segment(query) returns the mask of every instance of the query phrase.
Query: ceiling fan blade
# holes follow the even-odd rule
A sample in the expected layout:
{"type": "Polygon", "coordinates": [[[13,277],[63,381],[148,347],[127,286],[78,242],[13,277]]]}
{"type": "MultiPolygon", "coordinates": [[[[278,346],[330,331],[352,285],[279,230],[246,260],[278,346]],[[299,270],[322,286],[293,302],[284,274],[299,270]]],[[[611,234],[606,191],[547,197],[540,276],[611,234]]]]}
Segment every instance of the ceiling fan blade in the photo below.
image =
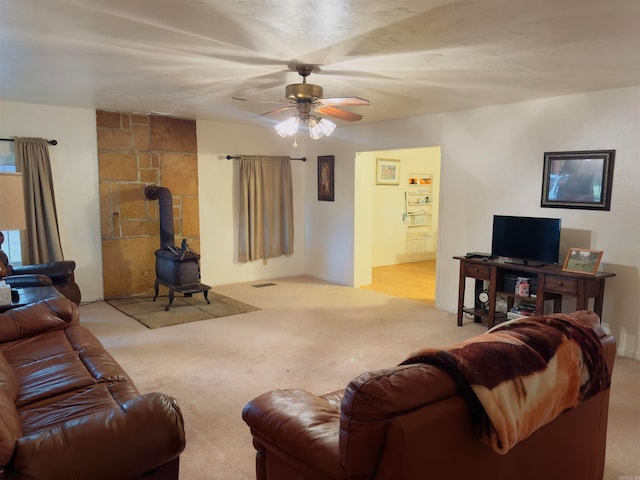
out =
{"type": "Polygon", "coordinates": [[[317,100],[324,105],[368,105],[371,103],[367,100],[359,97],[336,97],[332,98],[322,98],[317,100]]]}
{"type": "Polygon", "coordinates": [[[253,118],[265,116],[268,116],[285,111],[292,109],[297,107],[293,104],[287,106],[275,109],[268,112],[257,115],[251,118],[253,118]]]}
{"type": "Polygon", "coordinates": [[[319,113],[341,119],[341,120],[350,121],[352,122],[361,120],[363,117],[362,115],[331,106],[321,106],[314,109],[319,113]]]}
{"type": "Polygon", "coordinates": [[[282,104],[286,104],[290,103],[289,101],[281,100],[272,100],[252,99],[248,99],[237,97],[232,97],[232,99],[241,101],[250,102],[265,103],[282,104]]]}

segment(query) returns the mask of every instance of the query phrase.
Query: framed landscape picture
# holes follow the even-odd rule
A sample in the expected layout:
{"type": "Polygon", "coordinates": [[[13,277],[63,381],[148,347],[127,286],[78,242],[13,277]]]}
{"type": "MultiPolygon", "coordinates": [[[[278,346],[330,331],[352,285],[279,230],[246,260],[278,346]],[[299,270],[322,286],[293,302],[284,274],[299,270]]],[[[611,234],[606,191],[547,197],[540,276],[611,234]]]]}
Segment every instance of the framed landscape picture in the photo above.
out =
{"type": "Polygon", "coordinates": [[[570,208],[577,209],[610,210],[613,170],[615,155],[615,150],[601,150],[595,151],[545,152],[544,159],[541,207],[570,208]]]}
{"type": "Polygon", "coordinates": [[[318,156],[318,201],[334,201],[334,156],[318,156]]]}
{"type": "Polygon", "coordinates": [[[595,275],[597,273],[604,251],[576,248],[569,248],[563,267],[563,271],[565,271],[595,275]]]}
{"type": "Polygon", "coordinates": [[[376,162],[376,184],[381,185],[399,185],[399,176],[400,160],[396,159],[390,159],[378,158],[376,162]]]}

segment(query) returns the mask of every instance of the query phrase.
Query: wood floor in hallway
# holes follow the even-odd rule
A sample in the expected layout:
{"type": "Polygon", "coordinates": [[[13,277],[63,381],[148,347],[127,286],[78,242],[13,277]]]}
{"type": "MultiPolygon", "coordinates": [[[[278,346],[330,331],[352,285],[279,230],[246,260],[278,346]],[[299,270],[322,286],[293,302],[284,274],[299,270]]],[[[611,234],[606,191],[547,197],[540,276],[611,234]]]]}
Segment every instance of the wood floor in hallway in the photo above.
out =
{"type": "Polygon", "coordinates": [[[399,297],[417,300],[433,306],[435,302],[436,268],[436,260],[424,261],[377,267],[372,268],[372,284],[361,288],[375,291],[399,297]]]}

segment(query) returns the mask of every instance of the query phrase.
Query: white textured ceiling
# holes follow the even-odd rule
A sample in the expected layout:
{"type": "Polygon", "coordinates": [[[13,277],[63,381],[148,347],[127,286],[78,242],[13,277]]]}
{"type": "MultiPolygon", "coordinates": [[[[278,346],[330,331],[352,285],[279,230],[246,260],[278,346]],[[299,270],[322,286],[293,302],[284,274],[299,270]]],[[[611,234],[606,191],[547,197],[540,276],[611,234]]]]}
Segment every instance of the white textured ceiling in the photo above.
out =
{"type": "Polygon", "coordinates": [[[0,100],[138,112],[162,112],[184,117],[261,124],[267,119],[253,115],[273,109],[271,104],[232,101],[231,96],[271,100],[283,100],[285,84],[301,81],[292,65],[304,63],[319,66],[308,81],[322,86],[326,97],[357,96],[371,100],[370,106],[348,108],[363,115],[366,122],[634,85],[640,85],[640,0],[463,0],[459,1],[361,0],[0,0],[0,100]]]}

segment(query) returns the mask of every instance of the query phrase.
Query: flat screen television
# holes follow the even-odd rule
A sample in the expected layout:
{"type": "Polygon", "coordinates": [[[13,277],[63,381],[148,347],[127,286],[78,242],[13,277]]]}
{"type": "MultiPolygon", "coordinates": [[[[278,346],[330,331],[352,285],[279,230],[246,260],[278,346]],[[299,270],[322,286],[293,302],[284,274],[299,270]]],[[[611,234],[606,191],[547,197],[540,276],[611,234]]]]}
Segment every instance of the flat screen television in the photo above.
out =
{"type": "Polygon", "coordinates": [[[561,224],[561,219],[557,218],[524,217],[516,216],[494,215],[491,253],[492,257],[506,257],[508,262],[534,265],[551,264],[557,264],[559,259],[561,224]]]}

